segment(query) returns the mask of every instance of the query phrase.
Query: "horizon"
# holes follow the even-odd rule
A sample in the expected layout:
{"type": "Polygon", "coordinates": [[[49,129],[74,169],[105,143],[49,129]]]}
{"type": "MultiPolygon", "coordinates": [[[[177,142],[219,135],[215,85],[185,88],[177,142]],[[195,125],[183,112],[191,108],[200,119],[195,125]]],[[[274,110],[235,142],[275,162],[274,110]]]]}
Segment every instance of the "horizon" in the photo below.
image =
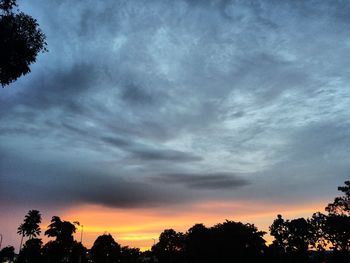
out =
{"type": "MultiPolygon", "coordinates": [[[[162,231],[166,229],[172,229],[184,233],[195,224],[202,223],[207,227],[211,227],[226,220],[231,220],[239,222],[253,224],[261,231],[267,232],[263,237],[269,245],[272,240],[268,228],[276,218],[277,214],[281,214],[287,219],[293,219],[302,217],[306,218],[311,217],[314,212],[323,212],[325,205],[320,205],[321,209],[316,210],[318,206],[315,204],[309,207],[299,206],[287,209],[280,208],[276,210],[268,211],[261,211],[256,214],[251,214],[247,213],[242,215],[230,216],[230,212],[225,215],[212,214],[208,213],[203,215],[195,213],[192,215],[186,212],[178,216],[177,219],[183,219],[179,222],[169,217],[151,213],[146,210],[135,213],[130,213],[128,219],[120,221],[117,217],[126,214],[124,210],[117,211],[111,211],[110,209],[96,206],[86,206],[80,211],[68,211],[64,215],[54,214],[49,216],[42,213],[43,220],[41,224],[41,231],[40,238],[42,238],[44,243],[53,239],[43,235],[50,222],[52,216],[58,216],[63,220],[67,220],[71,222],[77,221],[83,225],[83,245],[90,248],[98,236],[104,234],[111,234],[117,242],[124,246],[139,248],[143,251],[149,250],[154,243],[154,239],[157,242],[159,236],[162,231]],[[136,223],[142,214],[143,223],[136,223]],[[88,210],[97,211],[92,217],[88,210]],[[249,218],[255,218],[256,222],[254,222],[249,218]],[[96,223],[95,218],[101,221],[96,223]]],[[[5,231],[3,237],[2,247],[9,245],[15,247],[16,252],[20,243],[20,235],[16,234],[17,228],[23,220],[25,212],[21,221],[12,223],[10,228],[5,231]]],[[[77,229],[74,235],[75,240],[80,242],[81,234],[81,226],[77,226],[77,229]]],[[[235,208],[230,204],[226,204],[225,208],[235,208]]],[[[165,214],[172,213],[168,210],[165,214]]]]}
{"type": "Polygon", "coordinates": [[[173,228],[177,231],[184,231],[197,222],[208,226],[228,220],[252,223],[265,232],[278,213],[287,218],[310,217],[313,212],[322,211],[338,195],[337,187],[349,179],[350,117],[349,62],[350,38],[348,32],[350,3],[342,1],[234,1],[218,0],[140,1],[108,0],[103,2],[58,0],[18,0],[18,8],[36,19],[46,37],[48,52],[41,53],[31,67],[31,71],[0,91],[0,232],[3,236],[3,245],[13,245],[18,251],[19,239],[16,230],[29,209],[38,209],[44,217],[43,226],[55,215],[84,225],[84,245],[90,247],[97,236],[105,232],[110,233],[122,244],[147,249],[165,228],[173,228]]]}

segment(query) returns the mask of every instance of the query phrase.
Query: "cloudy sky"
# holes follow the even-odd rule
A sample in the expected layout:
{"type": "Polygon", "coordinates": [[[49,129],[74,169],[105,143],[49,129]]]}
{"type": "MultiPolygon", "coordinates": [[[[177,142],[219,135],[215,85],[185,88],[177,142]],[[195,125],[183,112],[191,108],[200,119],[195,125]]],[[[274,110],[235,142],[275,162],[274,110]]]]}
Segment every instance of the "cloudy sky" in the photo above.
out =
{"type": "Polygon", "coordinates": [[[350,69],[349,1],[312,1],[239,1],[151,0],[145,1],[40,0],[18,1],[20,9],[35,17],[46,34],[49,52],[40,55],[28,75],[0,91],[0,228],[6,244],[17,245],[16,229],[29,209],[39,209],[43,213],[45,224],[54,214],[68,220],[80,220],[86,229],[86,245],[90,245],[96,236],[106,231],[116,235],[119,242],[144,247],[148,247],[164,228],[171,227],[183,231],[195,223],[203,222],[209,225],[228,219],[255,223],[265,231],[278,212],[291,216],[307,216],[322,208],[337,195],[336,187],[349,178],[350,118],[350,69]]]}

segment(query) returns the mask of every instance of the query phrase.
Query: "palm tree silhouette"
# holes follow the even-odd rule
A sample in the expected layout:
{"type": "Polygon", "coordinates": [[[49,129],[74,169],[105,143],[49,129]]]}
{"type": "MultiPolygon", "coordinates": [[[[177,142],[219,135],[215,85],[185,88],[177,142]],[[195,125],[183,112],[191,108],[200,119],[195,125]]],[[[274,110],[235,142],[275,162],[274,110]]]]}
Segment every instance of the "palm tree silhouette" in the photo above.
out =
{"type": "Polygon", "coordinates": [[[28,236],[29,238],[30,239],[37,236],[38,234],[39,236],[41,231],[40,227],[41,219],[41,215],[39,211],[37,210],[29,210],[28,214],[25,217],[23,222],[18,228],[18,229],[17,233],[21,235],[21,239],[20,246],[19,250],[21,250],[24,236],[28,236]]]}

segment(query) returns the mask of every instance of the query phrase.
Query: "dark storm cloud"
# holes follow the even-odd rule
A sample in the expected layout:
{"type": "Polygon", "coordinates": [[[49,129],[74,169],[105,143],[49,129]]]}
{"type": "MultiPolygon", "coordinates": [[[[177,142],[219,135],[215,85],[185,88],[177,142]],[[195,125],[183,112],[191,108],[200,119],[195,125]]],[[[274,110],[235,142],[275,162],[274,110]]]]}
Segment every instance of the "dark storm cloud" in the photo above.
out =
{"type": "Polygon", "coordinates": [[[2,150],[0,162],[0,168],[2,172],[0,176],[1,189],[0,193],[2,205],[15,205],[16,203],[27,204],[39,203],[48,205],[63,206],[78,204],[90,203],[113,207],[149,207],[173,203],[186,197],[178,196],[174,193],[167,191],[167,196],[160,188],[156,189],[150,184],[129,179],[115,172],[109,174],[95,166],[87,165],[83,166],[58,160],[55,162],[44,160],[45,158],[26,160],[14,153],[12,154],[7,153],[2,150]]]}
{"type": "Polygon", "coordinates": [[[172,150],[161,150],[153,149],[155,150],[149,149],[140,149],[138,150],[133,150],[132,152],[132,156],[129,158],[135,159],[146,160],[155,161],[160,160],[174,162],[191,162],[200,161],[203,159],[199,156],[198,156],[180,151],[172,150]]]}
{"type": "Polygon", "coordinates": [[[233,189],[241,187],[247,185],[249,182],[243,178],[239,177],[235,175],[222,173],[217,173],[215,174],[168,174],[161,176],[155,177],[151,177],[150,180],[157,182],[171,184],[181,184],[189,188],[196,189],[220,190],[221,189],[233,189]]]}
{"type": "Polygon", "coordinates": [[[117,207],[183,202],[199,198],[204,191],[207,199],[245,197],[280,199],[296,200],[319,197],[315,191],[302,195],[317,180],[322,190],[330,185],[330,170],[339,185],[345,176],[348,142],[350,94],[347,87],[350,80],[348,69],[349,40],[348,28],[350,4],[345,1],[114,1],[36,1],[21,1],[22,8],[36,17],[47,37],[49,52],[41,55],[29,74],[0,92],[0,143],[3,159],[0,172],[1,186],[10,200],[70,204],[78,202],[96,203],[117,207]],[[177,194],[167,194],[173,186],[177,194]],[[206,191],[217,188],[223,191],[206,191]],[[244,173],[244,178],[234,176],[244,173]]]}

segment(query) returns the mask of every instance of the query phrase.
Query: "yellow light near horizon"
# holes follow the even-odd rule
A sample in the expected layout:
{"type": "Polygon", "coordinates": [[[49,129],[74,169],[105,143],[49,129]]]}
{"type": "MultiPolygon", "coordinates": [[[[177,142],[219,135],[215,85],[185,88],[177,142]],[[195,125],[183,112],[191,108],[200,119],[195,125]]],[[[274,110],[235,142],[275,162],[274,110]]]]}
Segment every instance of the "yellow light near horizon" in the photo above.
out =
{"type": "MultiPolygon", "coordinates": [[[[209,227],[227,220],[241,221],[244,223],[253,223],[261,230],[268,232],[268,227],[276,217],[277,214],[282,214],[285,218],[310,217],[312,213],[323,209],[324,202],[311,203],[302,205],[290,205],[288,206],[269,203],[260,204],[256,202],[239,201],[233,202],[210,202],[189,204],[187,208],[179,207],[172,207],[167,210],[158,208],[148,209],[144,208],[136,209],[116,209],[93,205],[95,206],[88,205],[77,208],[75,207],[68,210],[60,217],[64,220],[68,220],[72,222],[77,220],[84,225],[83,244],[90,248],[95,240],[100,234],[109,233],[123,246],[138,247],[144,250],[149,249],[158,238],[160,233],[165,229],[172,228],[178,231],[185,232],[192,226],[197,223],[202,223],[209,227]]],[[[75,239],[80,240],[81,229],[79,227],[75,239]]],[[[269,235],[265,235],[265,240],[269,243],[273,240],[269,235]]]]}

